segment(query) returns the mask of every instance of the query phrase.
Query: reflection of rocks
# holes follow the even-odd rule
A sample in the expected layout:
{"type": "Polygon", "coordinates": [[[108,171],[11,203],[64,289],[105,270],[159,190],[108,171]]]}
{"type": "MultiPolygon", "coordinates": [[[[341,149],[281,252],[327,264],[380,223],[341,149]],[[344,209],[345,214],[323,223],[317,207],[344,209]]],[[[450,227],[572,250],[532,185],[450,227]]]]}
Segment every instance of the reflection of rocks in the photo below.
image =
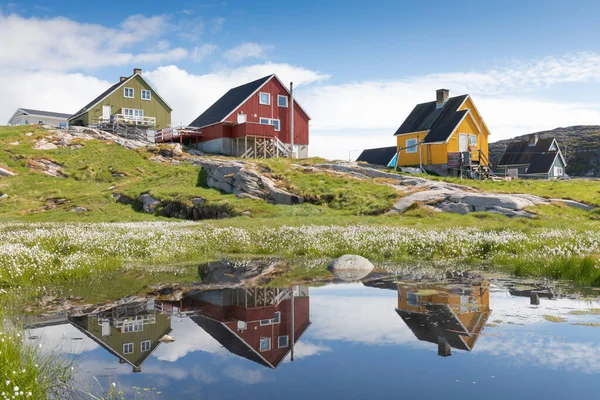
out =
{"type": "Polygon", "coordinates": [[[208,284],[220,284],[228,286],[233,286],[251,283],[255,284],[267,279],[287,268],[288,264],[280,261],[260,260],[250,260],[236,261],[224,260],[209,263],[204,266],[203,276],[203,283],[208,284]]]}
{"type": "Polygon", "coordinates": [[[332,262],[327,268],[338,278],[347,281],[352,281],[359,280],[367,276],[374,268],[373,264],[367,259],[361,256],[348,254],[340,257],[332,262]]]}

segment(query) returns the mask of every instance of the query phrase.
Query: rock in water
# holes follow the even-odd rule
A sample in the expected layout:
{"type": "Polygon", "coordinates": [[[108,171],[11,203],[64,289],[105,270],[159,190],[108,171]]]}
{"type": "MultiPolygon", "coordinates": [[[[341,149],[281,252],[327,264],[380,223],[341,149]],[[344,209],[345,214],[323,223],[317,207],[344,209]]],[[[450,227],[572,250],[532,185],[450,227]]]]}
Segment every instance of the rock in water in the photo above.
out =
{"type": "Polygon", "coordinates": [[[330,271],[338,278],[347,281],[354,281],[362,279],[370,273],[374,268],[373,264],[367,259],[361,256],[348,254],[340,257],[333,261],[327,268],[330,271]]]}

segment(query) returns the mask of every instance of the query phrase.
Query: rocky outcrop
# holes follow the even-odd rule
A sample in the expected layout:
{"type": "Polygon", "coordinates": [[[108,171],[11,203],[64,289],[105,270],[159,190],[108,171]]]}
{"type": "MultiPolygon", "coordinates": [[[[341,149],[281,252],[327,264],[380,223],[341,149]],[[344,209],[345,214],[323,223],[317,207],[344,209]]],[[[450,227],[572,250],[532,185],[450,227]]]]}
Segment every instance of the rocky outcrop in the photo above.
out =
{"type": "Polygon", "coordinates": [[[338,278],[347,281],[354,281],[362,279],[372,272],[374,268],[373,264],[367,259],[361,256],[357,255],[346,254],[334,260],[327,268],[330,271],[338,278]]]}
{"type": "MultiPolygon", "coordinates": [[[[189,220],[219,219],[230,218],[236,215],[235,211],[228,203],[218,204],[207,204],[205,199],[198,197],[191,199],[192,206],[181,202],[173,201],[162,201],[154,197],[147,192],[137,198],[137,206],[146,213],[155,214],[161,206],[160,215],[170,218],[189,220]]],[[[136,202],[127,196],[115,193],[113,196],[119,203],[128,205],[129,204],[136,206],[136,202]]]]}
{"type": "Polygon", "coordinates": [[[13,176],[14,176],[16,175],[17,174],[7,169],[3,168],[0,167],[0,177],[13,176]]]}
{"type": "Polygon", "coordinates": [[[147,213],[154,213],[157,207],[161,205],[161,201],[153,197],[150,194],[146,193],[138,197],[138,201],[139,203],[140,201],[142,210],[147,213]]]}
{"type": "Polygon", "coordinates": [[[224,260],[212,262],[200,266],[199,270],[201,271],[203,284],[214,285],[236,286],[246,284],[256,284],[268,279],[273,275],[288,268],[288,264],[279,260],[259,259],[251,259],[249,260],[224,260]]]}
{"type": "Polygon", "coordinates": [[[411,192],[398,200],[394,205],[390,213],[403,213],[416,204],[432,207],[436,210],[452,213],[463,214],[485,211],[504,215],[508,217],[519,217],[532,218],[535,214],[524,210],[528,207],[544,204],[562,203],[565,205],[591,211],[594,207],[570,200],[554,199],[546,199],[535,195],[521,194],[485,193],[469,187],[412,176],[401,175],[352,163],[341,162],[334,164],[321,164],[314,167],[316,170],[346,173],[359,178],[384,178],[393,187],[402,192],[411,192]]]}
{"type": "Polygon", "coordinates": [[[62,169],[62,165],[59,164],[47,159],[29,159],[26,164],[30,168],[39,171],[44,174],[55,177],[63,178],[67,178],[62,169]]]}
{"type": "Polygon", "coordinates": [[[206,179],[206,184],[208,187],[215,188],[223,192],[233,194],[239,198],[261,199],[273,204],[283,204],[290,205],[303,203],[303,198],[276,187],[274,182],[270,179],[257,172],[253,164],[236,161],[204,158],[194,159],[194,164],[201,166],[206,179]]]}

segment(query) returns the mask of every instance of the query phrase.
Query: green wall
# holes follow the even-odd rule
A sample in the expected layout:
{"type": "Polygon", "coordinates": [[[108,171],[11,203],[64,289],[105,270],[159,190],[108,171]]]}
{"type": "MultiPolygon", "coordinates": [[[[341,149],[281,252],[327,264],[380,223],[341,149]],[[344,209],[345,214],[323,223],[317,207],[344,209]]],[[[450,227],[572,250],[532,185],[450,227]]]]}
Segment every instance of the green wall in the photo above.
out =
{"type": "Polygon", "coordinates": [[[147,83],[138,75],[137,75],[125,84],[121,86],[114,92],[84,114],[69,122],[73,123],[80,120],[85,126],[97,123],[98,118],[102,116],[102,107],[105,105],[111,105],[111,114],[122,114],[122,108],[140,109],[144,111],[144,117],[156,117],[156,129],[168,128],[171,123],[171,109],[161,100],[147,83]],[[124,87],[134,88],[134,98],[124,98],[124,87]],[[141,89],[149,90],[152,92],[151,96],[151,100],[141,100],[141,89]]]}

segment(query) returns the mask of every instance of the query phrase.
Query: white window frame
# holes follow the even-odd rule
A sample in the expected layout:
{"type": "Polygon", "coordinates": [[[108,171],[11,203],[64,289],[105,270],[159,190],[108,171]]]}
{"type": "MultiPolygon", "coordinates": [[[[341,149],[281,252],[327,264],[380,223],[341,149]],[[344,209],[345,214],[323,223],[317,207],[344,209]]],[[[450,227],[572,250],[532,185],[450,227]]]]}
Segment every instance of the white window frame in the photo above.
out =
{"type": "Polygon", "coordinates": [[[128,333],[139,332],[143,331],[143,321],[141,320],[134,320],[132,321],[127,321],[123,323],[123,333],[128,333]]]}
{"type": "Polygon", "coordinates": [[[259,326],[267,326],[272,324],[272,319],[264,319],[260,320],[259,324],[261,325],[259,326]]]}
{"type": "Polygon", "coordinates": [[[408,305],[413,306],[418,306],[419,304],[419,295],[418,295],[415,293],[411,292],[407,292],[407,296],[406,300],[408,305]]]}
{"type": "Polygon", "coordinates": [[[134,343],[124,343],[123,346],[123,354],[130,354],[134,353],[134,343]],[[130,351],[127,350],[131,349],[130,350],[130,351]]]}
{"type": "Polygon", "coordinates": [[[151,92],[150,90],[142,89],[141,92],[141,99],[143,100],[150,101],[151,99],[151,92]],[[144,96],[144,95],[146,92],[148,96],[146,99],[144,96]]]}
{"type": "Polygon", "coordinates": [[[564,174],[563,167],[558,166],[554,166],[553,169],[554,176],[563,176],[564,174]]]}
{"type": "Polygon", "coordinates": [[[237,329],[240,330],[246,330],[247,328],[247,322],[245,321],[238,321],[237,325],[237,329]]]}
{"type": "Polygon", "coordinates": [[[419,138],[410,138],[412,139],[407,139],[405,143],[406,144],[405,148],[405,152],[408,154],[417,153],[418,139],[419,138]],[[410,143],[414,142],[414,144],[413,145],[409,144],[410,141],[410,143]]]}
{"type": "Polygon", "coordinates": [[[267,92],[259,92],[259,104],[264,105],[271,105],[271,94],[267,92]],[[268,101],[265,103],[262,98],[264,94],[268,96],[268,101]]]}
{"type": "Polygon", "coordinates": [[[149,340],[145,340],[140,342],[140,349],[142,353],[145,352],[147,352],[151,350],[151,341],[149,340]],[[144,347],[145,343],[147,347],[145,349],[144,347]]]}
{"type": "Polygon", "coordinates": [[[288,104],[289,100],[288,96],[284,95],[277,95],[277,103],[278,107],[281,107],[288,108],[288,104]],[[283,105],[280,104],[280,100],[283,99],[285,100],[285,104],[283,105]]]}
{"type": "Polygon", "coordinates": [[[122,111],[124,116],[129,119],[142,120],[144,116],[144,110],[140,109],[123,108],[122,111]],[[128,112],[131,111],[131,113],[128,112]]]}
{"type": "Polygon", "coordinates": [[[275,126],[274,127],[275,132],[276,131],[280,131],[280,120],[278,119],[271,119],[271,125],[275,126]],[[275,125],[275,121],[277,121],[277,125],[275,125]]]}
{"type": "Polygon", "coordinates": [[[270,351],[271,349],[271,338],[269,337],[261,337],[259,340],[259,351],[262,352],[270,351]],[[267,349],[263,349],[262,345],[263,341],[268,341],[268,347],[267,349]]]}
{"type": "Polygon", "coordinates": [[[270,119],[268,118],[261,118],[263,117],[259,118],[259,124],[267,125],[271,125],[270,119]],[[267,121],[265,122],[262,121],[267,121]]]}
{"type": "Polygon", "coordinates": [[[468,144],[469,146],[473,146],[476,147],[477,145],[477,136],[475,135],[469,135],[468,144]],[[474,141],[471,140],[474,139],[474,141]]]}
{"type": "Polygon", "coordinates": [[[285,336],[278,336],[278,348],[284,348],[289,347],[289,336],[287,335],[283,335],[285,336]],[[285,339],[285,343],[283,344],[281,344],[281,340],[284,339],[285,339]]]}
{"type": "Polygon", "coordinates": [[[124,87],[124,98],[134,98],[134,88],[124,87]],[[131,91],[131,96],[128,96],[128,91],[131,91]]]}
{"type": "Polygon", "coordinates": [[[275,324],[277,324],[281,322],[281,312],[278,311],[274,313],[274,318],[272,319],[272,323],[275,324]]]}

